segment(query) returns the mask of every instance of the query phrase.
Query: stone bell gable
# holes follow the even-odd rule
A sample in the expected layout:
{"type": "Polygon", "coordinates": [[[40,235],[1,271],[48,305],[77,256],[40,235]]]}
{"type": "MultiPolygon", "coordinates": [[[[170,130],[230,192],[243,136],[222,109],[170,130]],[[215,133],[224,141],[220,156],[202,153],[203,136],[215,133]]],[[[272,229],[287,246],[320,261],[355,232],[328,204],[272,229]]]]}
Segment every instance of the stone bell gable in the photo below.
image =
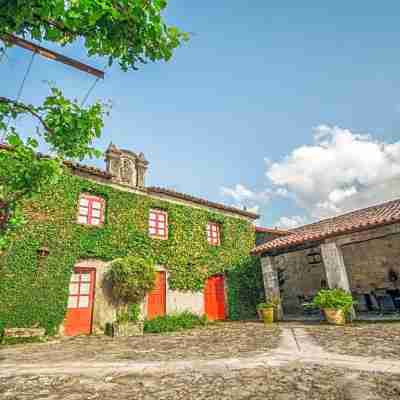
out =
{"type": "Polygon", "coordinates": [[[145,176],[149,163],[145,158],[144,154],[142,153],[137,154],[131,151],[120,149],[111,142],[105,154],[106,168],[107,172],[113,175],[113,180],[119,183],[133,187],[145,187],[145,176]]]}

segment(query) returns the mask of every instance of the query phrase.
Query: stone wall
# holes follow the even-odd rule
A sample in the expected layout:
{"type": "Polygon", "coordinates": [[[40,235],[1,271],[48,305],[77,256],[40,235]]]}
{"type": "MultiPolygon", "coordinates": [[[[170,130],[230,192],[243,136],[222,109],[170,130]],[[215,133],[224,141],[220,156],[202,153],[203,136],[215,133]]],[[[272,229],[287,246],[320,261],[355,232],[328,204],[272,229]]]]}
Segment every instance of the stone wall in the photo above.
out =
{"type": "MultiPolygon", "coordinates": [[[[111,294],[111,289],[104,278],[110,267],[110,263],[94,259],[82,260],[75,265],[75,267],[96,269],[96,279],[94,293],[94,297],[92,325],[92,334],[104,334],[106,323],[111,323],[116,321],[117,313],[117,306],[113,302],[111,294]]],[[[166,286],[166,313],[169,314],[185,311],[189,311],[201,316],[205,313],[204,306],[204,298],[203,291],[199,292],[183,292],[170,289],[168,283],[168,272],[163,266],[156,266],[156,270],[161,271],[166,271],[167,275],[166,286]]],[[[141,305],[141,318],[147,318],[147,297],[141,305]]],[[[64,335],[64,327],[62,323],[58,334],[64,335]]]]}
{"type": "MultiPolygon", "coordinates": [[[[284,314],[298,314],[302,312],[302,297],[312,297],[323,287],[330,283],[334,286],[350,288],[351,292],[361,294],[372,293],[375,289],[400,290],[400,224],[392,224],[385,226],[330,238],[320,245],[315,244],[309,248],[296,250],[273,256],[264,255],[262,259],[263,266],[268,258],[273,266],[279,273],[281,300],[284,314]],[[341,264],[343,268],[340,273],[339,268],[341,264]],[[330,271],[327,277],[326,267],[330,271]]],[[[269,282],[265,282],[267,292],[269,282]]],[[[269,278],[264,275],[264,280],[269,278]]]]}
{"type": "Polygon", "coordinates": [[[278,271],[278,278],[280,282],[281,300],[284,314],[297,314],[302,312],[303,296],[314,296],[318,291],[326,282],[326,276],[324,267],[322,263],[313,264],[309,264],[308,250],[300,250],[279,255],[274,257],[274,264],[278,271]]]}
{"type": "Polygon", "coordinates": [[[373,239],[357,243],[353,243],[342,246],[343,255],[349,278],[352,291],[360,293],[368,293],[375,289],[383,288],[392,289],[400,288],[400,234],[398,233],[379,238],[373,239]],[[398,280],[393,282],[389,278],[389,271],[392,270],[398,275],[398,280]]]}

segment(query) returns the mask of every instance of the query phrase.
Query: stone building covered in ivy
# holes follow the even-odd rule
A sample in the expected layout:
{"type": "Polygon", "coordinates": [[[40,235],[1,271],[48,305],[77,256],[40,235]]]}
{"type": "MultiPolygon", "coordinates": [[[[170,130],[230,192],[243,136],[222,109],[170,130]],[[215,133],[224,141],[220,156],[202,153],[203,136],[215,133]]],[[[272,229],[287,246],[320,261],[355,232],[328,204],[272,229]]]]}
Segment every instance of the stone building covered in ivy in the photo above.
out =
{"type": "Polygon", "coordinates": [[[15,232],[12,244],[0,257],[0,292],[2,296],[0,307],[0,330],[5,327],[45,327],[49,335],[58,332],[68,335],[103,332],[106,323],[115,321],[117,308],[110,299],[107,284],[104,277],[112,260],[129,255],[152,258],[157,266],[156,287],[147,297],[142,309],[146,318],[187,310],[200,315],[206,314],[210,319],[236,319],[253,317],[256,304],[263,296],[261,273],[258,259],[249,255],[255,244],[254,220],[258,218],[256,214],[159,187],[149,187],[144,184],[149,164],[144,155],[121,149],[111,144],[106,152],[106,171],[68,162],[62,176],[51,191],[40,194],[22,204],[27,222],[15,232]]]}

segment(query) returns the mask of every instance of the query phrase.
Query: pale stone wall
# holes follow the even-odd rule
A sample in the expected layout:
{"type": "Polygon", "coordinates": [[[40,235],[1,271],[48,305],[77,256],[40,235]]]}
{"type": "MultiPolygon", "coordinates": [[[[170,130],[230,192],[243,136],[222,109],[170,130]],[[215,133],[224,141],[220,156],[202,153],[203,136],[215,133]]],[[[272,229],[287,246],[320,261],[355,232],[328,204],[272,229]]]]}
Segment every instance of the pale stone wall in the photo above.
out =
{"type": "Polygon", "coordinates": [[[167,314],[186,311],[189,311],[198,315],[203,315],[205,311],[204,308],[204,297],[203,292],[184,292],[171,290],[167,290],[167,314]]]}
{"type": "MultiPolygon", "coordinates": [[[[262,260],[263,272],[267,263],[266,259],[271,258],[274,268],[278,271],[282,281],[280,287],[281,300],[285,314],[297,314],[302,311],[301,296],[314,296],[325,283],[331,287],[340,287],[351,292],[363,294],[370,293],[375,289],[400,289],[400,224],[393,224],[331,238],[316,247],[296,250],[273,256],[263,255],[262,260]],[[311,264],[308,256],[311,250],[319,250],[322,256],[320,263],[311,264]],[[395,281],[391,281],[388,274],[392,269],[399,278],[395,281]]],[[[273,278],[264,273],[264,283],[267,294],[273,278]]]]}
{"type": "Polygon", "coordinates": [[[361,293],[368,293],[375,289],[383,288],[392,289],[400,288],[400,234],[394,234],[388,236],[357,243],[349,244],[342,247],[344,261],[348,271],[351,289],[356,292],[361,293]],[[389,270],[393,270],[399,278],[398,280],[393,282],[389,280],[389,270]]]}
{"type": "Polygon", "coordinates": [[[320,290],[326,280],[326,274],[322,263],[310,265],[307,255],[309,250],[300,250],[273,257],[276,268],[280,270],[281,286],[280,285],[282,307],[284,314],[296,314],[302,312],[302,296],[313,296],[320,290]]]}
{"type": "MultiPolygon", "coordinates": [[[[173,290],[169,287],[168,281],[169,275],[168,271],[161,265],[156,266],[157,271],[166,271],[166,313],[168,314],[186,311],[189,311],[199,315],[204,315],[204,296],[203,291],[199,292],[185,292],[181,291],[173,290]]],[[[145,311],[145,315],[147,312],[147,300],[146,298],[145,311]]]]}
{"type": "Polygon", "coordinates": [[[350,288],[348,276],[346,268],[343,257],[342,250],[336,243],[332,242],[333,243],[325,243],[321,245],[321,252],[327,278],[327,281],[329,288],[339,288],[344,290],[350,293],[350,288]]]}

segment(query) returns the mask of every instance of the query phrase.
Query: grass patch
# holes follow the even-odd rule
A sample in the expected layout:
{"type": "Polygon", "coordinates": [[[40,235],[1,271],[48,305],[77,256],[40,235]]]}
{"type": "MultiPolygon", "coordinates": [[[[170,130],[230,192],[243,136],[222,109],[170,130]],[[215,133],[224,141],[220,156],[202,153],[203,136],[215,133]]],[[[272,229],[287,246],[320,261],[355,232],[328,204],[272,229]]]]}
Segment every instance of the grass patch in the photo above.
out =
{"type": "Polygon", "coordinates": [[[195,314],[188,312],[179,313],[162,316],[157,317],[153,319],[144,321],[144,333],[158,333],[171,332],[183,330],[190,329],[200,326],[204,326],[208,324],[208,321],[206,316],[201,317],[195,314]]]}
{"type": "Polygon", "coordinates": [[[47,339],[43,337],[35,336],[37,337],[3,337],[0,341],[0,346],[3,345],[14,345],[21,344],[38,343],[42,343],[46,341],[47,339]]]}

